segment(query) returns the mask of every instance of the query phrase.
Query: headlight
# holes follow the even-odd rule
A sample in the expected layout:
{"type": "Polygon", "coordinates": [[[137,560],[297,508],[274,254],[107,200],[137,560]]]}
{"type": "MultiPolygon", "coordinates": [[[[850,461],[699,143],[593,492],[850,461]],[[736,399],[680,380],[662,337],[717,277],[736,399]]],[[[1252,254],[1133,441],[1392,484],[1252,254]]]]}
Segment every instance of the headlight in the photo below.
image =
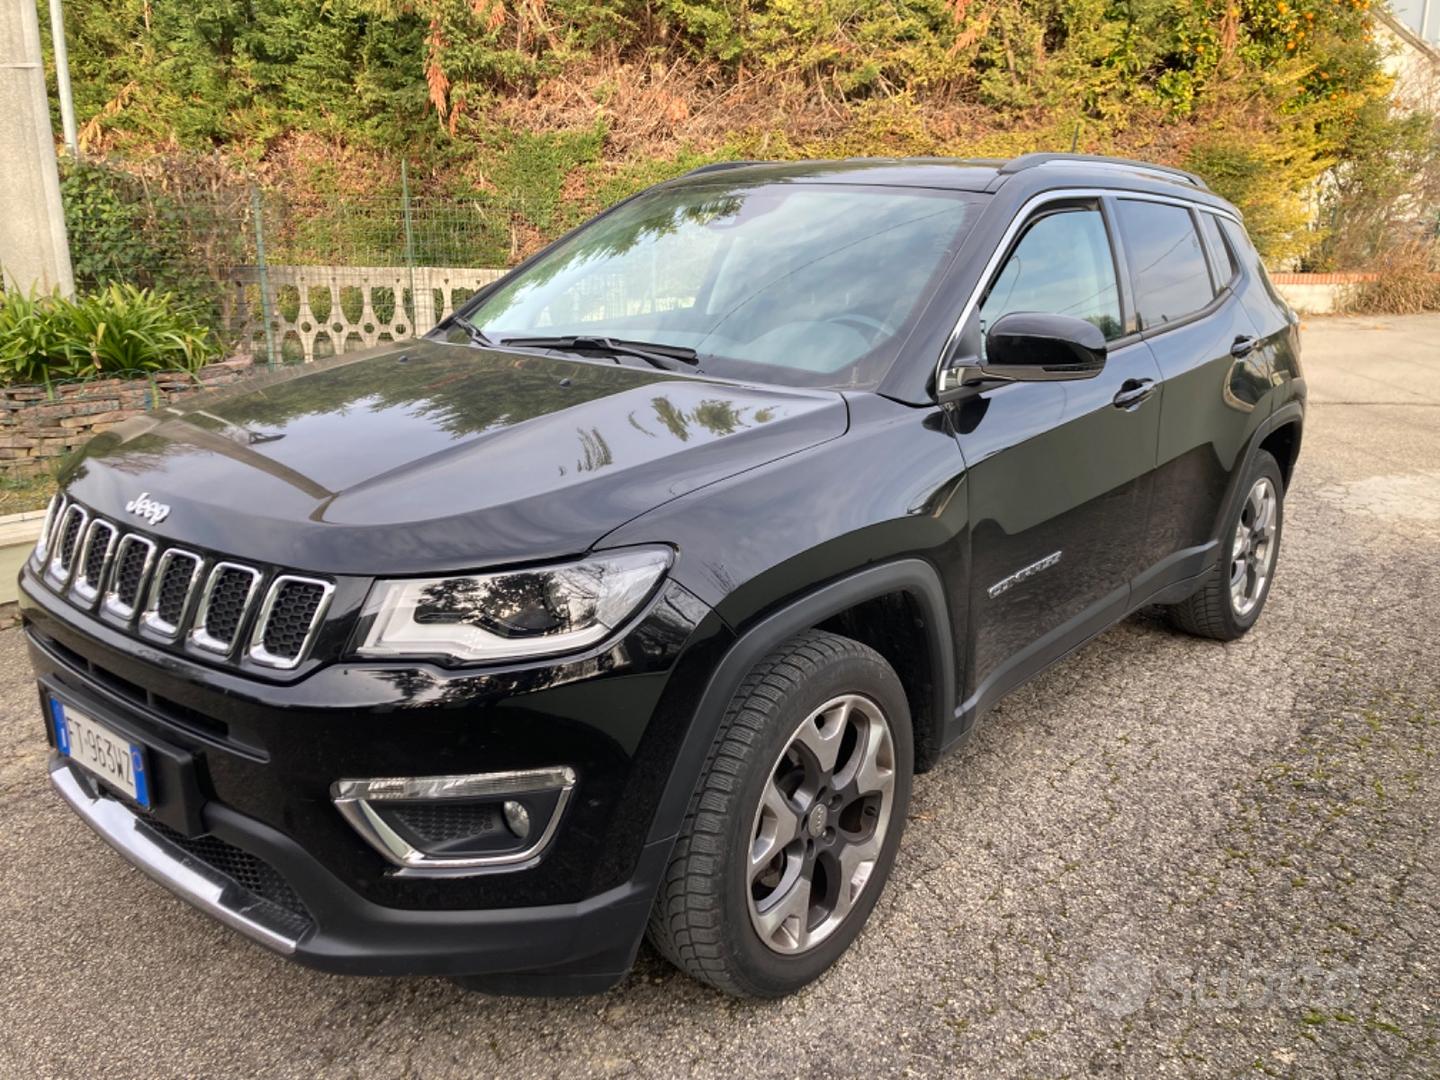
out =
{"type": "Polygon", "coordinates": [[[373,588],[363,614],[368,625],[356,654],[366,658],[439,657],[465,662],[538,657],[572,651],[598,643],[628,619],[650,595],[671,561],[668,548],[643,548],[607,553],[569,564],[490,574],[380,581],[373,588]]]}

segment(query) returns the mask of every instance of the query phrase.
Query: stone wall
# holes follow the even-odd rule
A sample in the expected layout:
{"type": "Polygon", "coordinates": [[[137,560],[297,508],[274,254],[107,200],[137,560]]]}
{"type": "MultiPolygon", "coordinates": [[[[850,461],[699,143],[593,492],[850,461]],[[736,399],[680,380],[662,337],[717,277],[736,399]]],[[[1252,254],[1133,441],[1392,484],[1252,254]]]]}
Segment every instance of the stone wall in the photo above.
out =
{"type": "Polygon", "coordinates": [[[61,384],[0,387],[0,471],[10,473],[35,472],[82,445],[92,436],[145,411],[203,389],[229,384],[242,378],[252,370],[249,357],[210,365],[197,373],[170,372],[129,379],[103,379],[61,384]]]}

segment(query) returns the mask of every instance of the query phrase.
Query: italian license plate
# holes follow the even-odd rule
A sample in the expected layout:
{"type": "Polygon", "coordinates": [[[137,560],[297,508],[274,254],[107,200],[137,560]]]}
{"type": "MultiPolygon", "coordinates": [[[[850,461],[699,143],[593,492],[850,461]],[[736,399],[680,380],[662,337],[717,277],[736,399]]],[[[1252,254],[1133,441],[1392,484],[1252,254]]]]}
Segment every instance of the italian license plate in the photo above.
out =
{"type": "Polygon", "coordinates": [[[124,793],[141,806],[148,809],[151,804],[148,776],[145,769],[145,755],[143,746],[125,738],[95,719],[52,697],[49,702],[56,745],[62,754],[124,793]]]}

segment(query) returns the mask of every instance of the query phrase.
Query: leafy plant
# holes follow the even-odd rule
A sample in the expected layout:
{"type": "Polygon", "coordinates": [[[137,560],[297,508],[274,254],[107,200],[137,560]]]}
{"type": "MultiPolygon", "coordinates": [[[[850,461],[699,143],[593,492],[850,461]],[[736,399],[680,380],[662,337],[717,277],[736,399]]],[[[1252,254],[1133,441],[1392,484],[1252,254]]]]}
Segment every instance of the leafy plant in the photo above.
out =
{"type": "Polygon", "coordinates": [[[66,300],[55,295],[36,298],[12,292],[0,297],[0,374],[7,382],[36,383],[65,378],[135,375],[157,371],[195,370],[216,358],[220,350],[211,330],[177,305],[172,295],[129,285],[113,284],[93,293],[66,300]]]}
{"type": "Polygon", "coordinates": [[[0,377],[7,381],[36,383],[46,381],[52,371],[59,375],[68,372],[72,363],[71,350],[74,341],[66,334],[56,313],[58,301],[55,297],[28,295],[11,290],[0,295],[0,377]]]}

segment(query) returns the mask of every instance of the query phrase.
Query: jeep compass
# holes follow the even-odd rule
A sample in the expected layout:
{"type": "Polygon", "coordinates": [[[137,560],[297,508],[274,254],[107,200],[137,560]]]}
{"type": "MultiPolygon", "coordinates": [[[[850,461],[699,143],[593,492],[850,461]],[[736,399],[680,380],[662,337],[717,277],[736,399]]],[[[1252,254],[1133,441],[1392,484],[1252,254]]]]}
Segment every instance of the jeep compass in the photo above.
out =
{"type": "Polygon", "coordinates": [[[1236,210],[1187,172],[1115,159],[1033,154],[1010,161],[911,160],[711,165],[625,200],[480,291],[425,338],[277,371],[126,422],[97,437],[68,465],[20,587],[54,789],[99,836],[159,883],[261,945],[330,972],[440,975],[491,992],[595,993],[624,977],[644,936],[678,968],[728,993],[773,998],[815,980],[859,935],[892,871],[915,775],[958,746],[997,699],[1141,606],[1162,605],[1182,631],[1230,641],[1255,625],[1273,582],[1305,403],[1296,318],[1271,285],[1236,210]]]}

